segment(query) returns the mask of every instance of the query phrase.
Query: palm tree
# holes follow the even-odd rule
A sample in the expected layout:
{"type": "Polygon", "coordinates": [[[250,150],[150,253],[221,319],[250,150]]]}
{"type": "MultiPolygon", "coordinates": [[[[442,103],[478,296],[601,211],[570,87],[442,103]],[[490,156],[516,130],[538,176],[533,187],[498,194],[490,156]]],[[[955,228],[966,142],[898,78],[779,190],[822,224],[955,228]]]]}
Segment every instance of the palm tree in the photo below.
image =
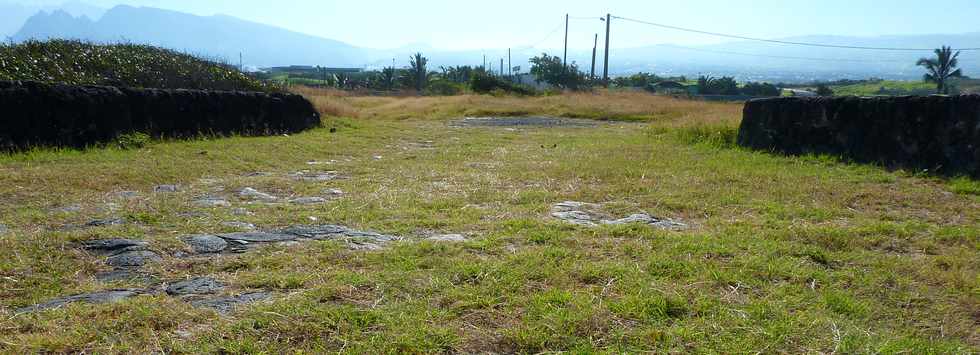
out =
{"type": "Polygon", "coordinates": [[[427,64],[428,60],[422,53],[417,53],[410,58],[410,71],[413,77],[416,90],[420,93],[425,88],[428,78],[427,64]]]}
{"type": "Polygon", "coordinates": [[[927,72],[924,76],[925,81],[937,84],[937,93],[942,94],[949,94],[949,79],[954,78],[962,77],[962,71],[956,68],[958,64],[959,51],[954,53],[951,47],[944,46],[935,50],[936,58],[922,58],[916,64],[926,68],[927,72]]]}

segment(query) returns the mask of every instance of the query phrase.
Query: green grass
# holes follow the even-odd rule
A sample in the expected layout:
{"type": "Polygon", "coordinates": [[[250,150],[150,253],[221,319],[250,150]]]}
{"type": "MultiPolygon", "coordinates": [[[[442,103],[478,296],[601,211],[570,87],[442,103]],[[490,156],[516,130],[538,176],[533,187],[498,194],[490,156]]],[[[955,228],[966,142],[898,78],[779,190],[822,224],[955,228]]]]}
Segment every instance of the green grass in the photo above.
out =
{"type": "Polygon", "coordinates": [[[888,95],[930,95],[935,93],[936,89],[935,84],[929,83],[922,81],[883,81],[879,82],[873,82],[840,86],[830,86],[836,96],[865,96],[888,95]]]}
{"type": "Polygon", "coordinates": [[[0,80],[26,80],[84,85],[102,85],[145,88],[235,90],[266,91],[276,89],[247,76],[230,65],[170,50],[147,45],[129,44],[117,44],[103,45],[70,40],[31,41],[15,44],[0,43],[0,80]]]}
{"type": "MultiPolygon", "coordinates": [[[[980,236],[978,200],[972,179],[945,180],[811,156],[783,157],[732,147],[738,108],[629,95],[617,98],[645,103],[627,113],[648,117],[644,123],[608,123],[595,128],[452,128],[447,124],[460,99],[472,110],[505,111],[504,102],[523,110],[574,110],[584,97],[508,99],[465,98],[345,99],[362,118],[325,118],[325,128],[286,137],[238,138],[152,143],[140,149],[45,150],[0,157],[0,221],[13,231],[0,237],[0,344],[2,352],[357,353],[521,352],[630,353],[976,353],[980,348],[980,236]],[[72,241],[115,236],[145,238],[166,251],[180,250],[179,235],[215,231],[220,221],[243,220],[266,228],[311,223],[310,218],[409,237],[378,252],[350,251],[335,241],[276,247],[210,261],[172,259],[151,269],[165,280],[212,274],[237,290],[262,289],[276,292],[275,299],[223,317],[168,297],[148,296],[109,305],[85,306],[15,317],[5,311],[52,297],[105,288],[90,276],[102,268],[98,258],[72,249],[72,241]],[[207,210],[202,218],[179,218],[194,197],[208,193],[227,194],[246,185],[282,196],[309,196],[325,188],[341,188],[347,196],[322,206],[241,205],[256,214],[242,217],[223,209],[207,210]],[[691,223],[689,231],[667,232],[644,226],[585,228],[563,224],[548,217],[551,204],[567,200],[605,203],[611,212],[626,214],[642,211],[691,223]],[[57,231],[61,225],[103,216],[109,202],[141,223],[103,229],[57,231]],[[285,173],[307,169],[335,170],[350,178],[327,183],[305,183],[284,178],[285,173]],[[471,240],[456,244],[425,242],[415,236],[431,232],[466,233],[471,240]],[[152,185],[182,184],[181,194],[152,195],[152,185]],[[112,192],[137,189],[142,198],[122,200],[112,192]],[[51,213],[52,207],[82,205],[81,213],[51,213]],[[264,177],[245,177],[254,170],[275,173],[264,177]],[[336,161],[328,166],[308,166],[310,161],[336,161]]],[[[607,115],[623,114],[622,104],[591,108],[607,115]]]]}

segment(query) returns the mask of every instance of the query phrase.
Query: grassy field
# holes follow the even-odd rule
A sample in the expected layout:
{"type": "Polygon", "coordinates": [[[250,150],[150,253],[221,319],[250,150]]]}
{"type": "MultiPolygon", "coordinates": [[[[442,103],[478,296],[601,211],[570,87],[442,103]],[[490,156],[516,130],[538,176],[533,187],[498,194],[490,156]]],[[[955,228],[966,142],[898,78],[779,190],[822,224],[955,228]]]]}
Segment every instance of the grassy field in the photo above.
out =
{"type": "MultiPolygon", "coordinates": [[[[888,95],[930,95],[935,94],[936,88],[935,84],[918,81],[890,81],[832,86],[830,87],[836,96],[865,96],[888,95]]],[[[953,85],[964,94],[973,94],[980,93],[980,81],[971,79],[955,79],[953,85]]]]}
{"type": "Polygon", "coordinates": [[[10,230],[0,235],[0,351],[7,353],[44,352],[397,353],[574,352],[971,354],[980,350],[980,183],[967,179],[944,179],[853,164],[822,156],[785,157],[735,148],[732,144],[742,109],[738,104],[683,101],[637,93],[579,94],[526,98],[479,96],[404,98],[352,97],[340,92],[304,90],[325,115],[323,128],[291,136],[156,142],[140,150],[37,151],[0,157],[0,222],[10,230]],[[111,304],[75,305],[52,311],[15,315],[12,309],[79,292],[141,286],[127,282],[104,284],[93,279],[103,259],[74,248],[78,241],[114,236],[148,240],[162,253],[182,252],[181,235],[228,231],[227,221],[251,222],[263,229],[315,223],[333,223],[405,237],[378,251],[353,251],[334,241],[269,246],[250,253],[207,258],[169,258],[148,268],[161,280],[178,280],[191,275],[212,275],[236,291],[272,291],[275,297],[223,316],[168,296],[142,296],[111,304]],[[549,216],[552,204],[568,200],[599,203],[616,216],[644,212],[689,223],[687,231],[666,231],[643,225],[583,227],[566,224],[549,216]],[[462,117],[489,115],[559,115],[601,120],[596,127],[459,127],[450,123],[462,117]],[[331,187],[345,191],[344,197],[322,205],[248,204],[233,197],[246,186],[281,196],[311,196],[331,187]],[[285,176],[300,170],[335,171],[346,179],[324,182],[301,182],[285,176]],[[116,215],[131,222],[118,226],[66,230],[63,226],[116,215]],[[189,202],[203,195],[228,196],[234,207],[200,209],[189,202]],[[447,232],[466,235],[462,243],[432,242],[423,237],[447,232]],[[158,184],[180,184],[177,194],[153,194],[158,184]],[[246,208],[252,215],[235,215],[233,208],[246,208]]]}

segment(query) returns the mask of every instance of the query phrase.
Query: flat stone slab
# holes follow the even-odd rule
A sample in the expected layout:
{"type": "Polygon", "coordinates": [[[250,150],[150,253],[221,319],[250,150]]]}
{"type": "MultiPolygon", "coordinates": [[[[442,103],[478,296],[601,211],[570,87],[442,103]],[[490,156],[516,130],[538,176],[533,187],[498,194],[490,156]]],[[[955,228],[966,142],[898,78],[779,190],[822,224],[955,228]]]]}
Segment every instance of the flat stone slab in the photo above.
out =
{"type": "Polygon", "coordinates": [[[135,191],[122,191],[115,193],[116,196],[121,198],[128,199],[139,197],[139,192],[135,191]]]}
{"type": "Polygon", "coordinates": [[[532,116],[530,117],[469,117],[453,122],[452,126],[473,127],[594,127],[599,125],[599,122],[594,120],[552,117],[538,116],[532,116]]]}
{"type": "Polygon", "coordinates": [[[20,314],[60,308],[73,303],[78,303],[99,304],[116,302],[139,295],[142,292],[139,290],[111,290],[107,291],[75,295],[66,297],[58,298],[31,306],[22,308],[15,310],[15,314],[20,314]]]}
{"type": "Polygon", "coordinates": [[[247,231],[255,230],[257,228],[254,224],[243,222],[235,221],[231,221],[229,222],[223,222],[222,225],[228,227],[237,229],[247,231]]]}
{"type": "Polygon", "coordinates": [[[191,247],[196,254],[208,254],[219,253],[223,251],[228,247],[228,243],[225,239],[212,235],[194,235],[183,237],[182,240],[191,247]]]}
{"type": "Polygon", "coordinates": [[[589,227],[595,227],[601,225],[613,225],[644,224],[666,230],[683,230],[688,228],[689,226],[683,223],[669,219],[657,218],[645,213],[639,214],[634,214],[623,218],[615,219],[606,219],[606,214],[600,211],[602,206],[598,204],[570,201],[553,204],[551,216],[565,222],[577,225],[589,227]]]}
{"type": "Polygon", "coordinates": [[[213,294],[223,290],[225,286],[221,283],[210,277],[199,277],[191,279],[172,283],[164,289],[168,295],[175,296],[190,295],[213,294]]]}
{"type": "Polygon", "coordinates": [[[207,208],[222,207],[229,207],[232,205],[226,200],[219,198],[210,197],[208,198],[204,198],[196,200],[193,203],[195,206],[207,208]]]}
{"type": "Polygon", "coordinates": [[[401,239],[393,236],[372,232],[355,230],[347,227],[336,225],[319,225],[317,226],[295,226],[280,231],[280,233],[288,234],[303,238],[317,240],[325,240],[348,239],[354,238],[357,239],[367,239],[379,242],[388,242],[401,239]]]}
{"type": "Polygon", "coordinates": [[[154,187],[153,191],[156,193],[174,193],[179,192],[179,187],[176,185],[158,185],[154,187]]]}
{"type": "Polygon", "coordinates": [[[0,234],[4,234],[5,233],[9,230],[7,226],[3,224],[0,224],[0,234]]]}
{"type": "Polygon", "coordinates": [[[113,282],[124,282],[128,281],[145,282],[151,282],[154,278],[153,276],[130,269],[123,268],[121,269],[117,269],[110,271],[97,273],[95,276],[96,280],[104,283],[113,282]]]}
{"type": "Polygon", "coordinates": [[[82,248],[86,250],[107,253],[114,253],[138,247],[144,247],[149,246],[147,242],[139,240],[127,239],[103,239],[101,240],[91,240],[82,242],[82,248]]]}
{"type": "Polygon", "coordinates": [[[438,235],[429,237],[424,239],[427,240],[437,242],[463,242],[468,241],[466,237],[460,234],[447,234],[443,235],[438,235]]]}
{"type": "Polygon", "coordinates": [[[271,293],[265,292],[256,292],[254,293],[248,293],[235,296],[209,299],[195,301],[190,303],[194,306],[202,308],[209,308],[223,314],[232,312],[238,307],[244,305],[268,299],[271,297],[271,293]]]}
{"type": "Polygon", "coordinates": [[[263,232],[243,232],[239,233],[220,234],[217,236],[229,241],[238,241],[250,243],[270,243],[287,241],[291,241],[297,239],[297,236],[292,234],[263,232]]]}
{"type": "Polygon", "coordinates": [[[157,253],[150,251],[138,250],[136,251],[127,251],[110,256],[106,260],[107,265],[119,268],[132,267],[140,267],[149,263],[158,262],[163,260],[157,253]]]}
{"type": "Polygon", "coordinates": [[[102,227],[107,226],[122,225],[126,224],[126,220],[121,218],[108,218],[106,219],[99,219],[93,220],[87,223],[86,222],[86,226],[91,227],[102,227]]]}
{"type": "Polygon", "coordinates": [[[279,200],[277,197],[267,193],[262,192],[250,187],[243,188],[238,194],[240,198],[268,202],[275,202],[279,200]]]}
{"type": "Polygon", "coordinates": [[[314,172],[302,171],[300,172],[296,172],[288,175],[297,180],[312,182],[324,182],[336,180],[343,178],[335,172],[331,171],[327,172],[314,172]]]}
{"type": "Polygon", "coordinates": [[[327,199],[320,197],[305,197],[301,198],[297,198],[289,201],[294,204],[305,205],[309,205],[326,203],[327,199]]]}

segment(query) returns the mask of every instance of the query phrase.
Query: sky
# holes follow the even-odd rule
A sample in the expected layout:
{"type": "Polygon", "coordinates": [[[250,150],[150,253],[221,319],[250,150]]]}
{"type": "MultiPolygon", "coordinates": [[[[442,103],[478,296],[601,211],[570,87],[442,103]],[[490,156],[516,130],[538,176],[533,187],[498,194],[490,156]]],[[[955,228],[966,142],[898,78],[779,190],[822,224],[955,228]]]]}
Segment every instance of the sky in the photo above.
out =
{"type": "MultiPolygon", "coordinates": [[[[353,0],[81,0],[87,3],[107,8],[120,4],[157,7],[204,15],[224,14],[372,48],[427,47],[450,50],[521,47],[558,48],[562,45],[564,17],[567,12],[574,17],[570,25],[569,44],[574,49],[591,49],[595,33],[603,33],[605,24],[598,19],[606,14],[703,30],[766,38],[777,38],[815,34],[861,36],[980,32],[976,17],[980,12],[980,0],[945,0],[939,8],[932,2],[917,0],[836,0],[804,1],[770,0],[658,0],[550,1],[528,0],[468,1],[456,0],[402,1],[353,0]]],[[[726,40],[704,35],[691,34],[614,20],[611,42],[613,49],[667,43],[689,45],[718,43],[726,40]]],[[[0,2],[40,5],[60,4],[66,0],[0,0],[0,2]]]]}

